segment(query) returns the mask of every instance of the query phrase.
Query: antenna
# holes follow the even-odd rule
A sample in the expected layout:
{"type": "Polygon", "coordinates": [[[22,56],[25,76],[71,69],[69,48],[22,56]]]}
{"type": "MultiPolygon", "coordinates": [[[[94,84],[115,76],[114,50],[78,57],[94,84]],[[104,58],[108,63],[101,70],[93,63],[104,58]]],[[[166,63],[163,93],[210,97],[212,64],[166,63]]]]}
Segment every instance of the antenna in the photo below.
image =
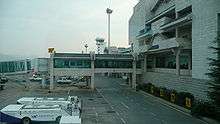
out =
{"type": "Polygon", "coordinates": [[[108,0],[108,5],[110,9],[111,6],[111,0],[108,0]]]}

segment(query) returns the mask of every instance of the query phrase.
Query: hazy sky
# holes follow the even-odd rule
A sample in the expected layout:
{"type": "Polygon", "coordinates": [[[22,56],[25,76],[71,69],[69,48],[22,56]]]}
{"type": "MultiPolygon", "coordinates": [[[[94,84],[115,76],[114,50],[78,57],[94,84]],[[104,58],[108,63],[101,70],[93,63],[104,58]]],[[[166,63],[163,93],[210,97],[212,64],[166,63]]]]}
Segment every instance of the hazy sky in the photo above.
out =
{"type": "Polygon", "coordinates": [[[95,41],[95,37],[102,37],[107,39],[107,15],[104,10],[110,5],[114,12],[111,17],[112,25],[111,35],[112,41],[112,45],[119,46],[128,46],[128,21],[131,15],[133,10],[133,6],[137,3],[137,0],[111,0],[111,2],[108,0],[0,0],[0,53],[5,54],[28,55],[47,56],[47,48],[52,46],[59,52],[80,52],[85,49],[83,44],[87,43],[89,46],[89,50],[96,50],[95,41]]]}

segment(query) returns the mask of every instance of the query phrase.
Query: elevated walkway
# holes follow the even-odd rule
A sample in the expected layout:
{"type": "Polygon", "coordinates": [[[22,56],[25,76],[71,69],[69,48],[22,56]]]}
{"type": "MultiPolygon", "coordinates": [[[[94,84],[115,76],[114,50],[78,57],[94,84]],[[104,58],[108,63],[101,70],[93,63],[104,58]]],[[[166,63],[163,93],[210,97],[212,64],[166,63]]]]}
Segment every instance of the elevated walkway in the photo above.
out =
{"type": "Polygon", "coordinates": [[[91,78],[91,88],[94,89],[94,75],[97,73],[122,73],[126,74],[131,75],[132,83],[132,87],[135,88],[136,86],[136,75],[138,74],[142,74],[142,70],[140,64],[142,63],[135,56],[128,54],[93,54],[95,53],[87,54],[67,53],[52,53],[50,59],[50,65],[49,69],[51,81],[50,79],[50,89],[52,90],[54,86],[53,87],[54,81],[54,77],[65,76],[90,76],[91,78]]]}

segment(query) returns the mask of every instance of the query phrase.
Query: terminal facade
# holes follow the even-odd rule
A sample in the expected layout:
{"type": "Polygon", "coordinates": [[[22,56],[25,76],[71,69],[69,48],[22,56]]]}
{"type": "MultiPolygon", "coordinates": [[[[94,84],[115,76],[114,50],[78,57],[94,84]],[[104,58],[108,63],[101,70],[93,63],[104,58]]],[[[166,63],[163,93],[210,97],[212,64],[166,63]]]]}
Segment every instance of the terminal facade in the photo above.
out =
{"type": "Polygon", "coordinates": [[[144,56],[144,70],[147,70],[143,73],[144,83],[152,83],[157,86],[161,86],[179,91],[184,91],[193,93],[198,99],[208,99],[207,95],[208,85],[208,76],[205,74],[209,72],[209,62],[208,58],[215,58],[216,56],[209,47],[216,45],[212,42],[217,38],[217,33],[220,29],[220,0],[139,0],[129,21],[129,43],[132,47],[134,53],[144,56]]]}

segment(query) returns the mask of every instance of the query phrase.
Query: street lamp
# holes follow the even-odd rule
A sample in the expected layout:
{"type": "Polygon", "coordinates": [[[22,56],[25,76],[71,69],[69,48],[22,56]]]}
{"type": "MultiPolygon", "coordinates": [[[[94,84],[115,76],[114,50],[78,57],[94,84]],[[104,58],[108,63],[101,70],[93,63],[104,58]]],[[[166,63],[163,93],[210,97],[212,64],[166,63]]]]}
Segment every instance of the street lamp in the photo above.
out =
{"type": "Polygon", "coordinates": [[[86,52],[84,53],[88,53],[87,52],[88,45],[86,43],[84,47],[86,48],[86,52]]]}
{"type": "Polygon", "coordinates": [[[112,13],[114,11],[109,8],[108,9],[107,7],[106,12],[108,15],[108,53],[110,53],[110,39],[111,41],[110,36],[110,16],[112,13]]]}

